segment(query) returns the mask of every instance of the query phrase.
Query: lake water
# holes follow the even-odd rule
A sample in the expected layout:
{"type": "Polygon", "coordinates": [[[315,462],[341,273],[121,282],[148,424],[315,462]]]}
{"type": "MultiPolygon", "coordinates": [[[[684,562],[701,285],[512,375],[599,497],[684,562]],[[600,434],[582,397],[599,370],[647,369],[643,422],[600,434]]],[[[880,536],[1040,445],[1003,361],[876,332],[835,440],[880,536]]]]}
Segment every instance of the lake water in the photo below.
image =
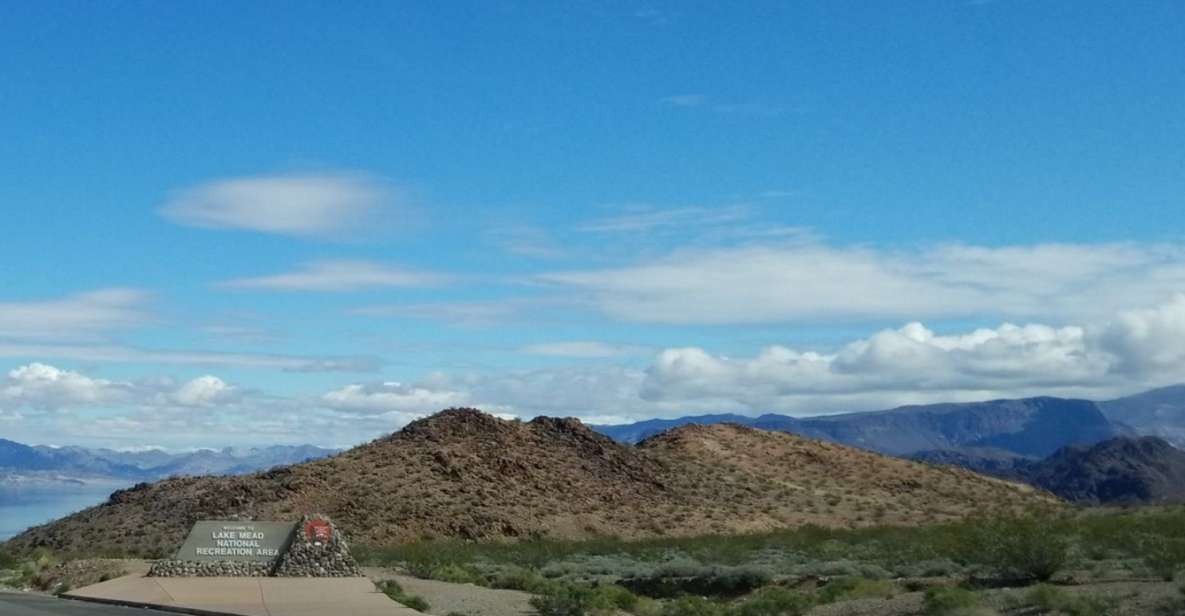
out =
{"type": "Polygon", "coordinates": [[[0,486],[0,542],[19,533],[28,527],[38,525],[86,508],[104,502],[113,491],[128,486],[121,484],[99,484],[62,487],[14,490],[0,486]]]}

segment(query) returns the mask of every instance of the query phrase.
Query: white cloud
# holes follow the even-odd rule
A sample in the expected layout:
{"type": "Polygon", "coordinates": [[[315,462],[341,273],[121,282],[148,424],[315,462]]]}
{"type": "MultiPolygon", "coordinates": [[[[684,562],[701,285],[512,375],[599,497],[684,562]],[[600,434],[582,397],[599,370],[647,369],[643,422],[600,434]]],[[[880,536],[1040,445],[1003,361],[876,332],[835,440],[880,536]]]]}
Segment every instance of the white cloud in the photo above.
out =
{"type": "Polygon", "coordinates": [[[173,393],[172,398],[176,403],[186,406],[208,406],[229,401],[238,398],[238,390],[221,379],[210,375],[205,375],[186,382],[173,393]]]}
{"type": "Polygon", "coordinates": [[[469,398],[465,393],[430,384],[407,385],[397,382],[384,382],[369,384],[351,384],[324,394],[321,399],[322,403],[330,408],[344,412],[366,414],[401,413],[416,416],[430,414],[445,408],[466,404],[469,398]]]}
{"type": "Polygon", "coordinates": [[[15,407],[26,407],[44,410],[54,410],[68,406],[109,404],[127,400],[131,397],[133,387],[129,384],[112,382],[108,380],[88,377],[76,372],[61,369],[41,363],[32,363],[11,370],[0,386],[0,401],[15,407]]]}
{"type": "Polygon", "coordinates": [[[630,345],[619,345],[593,341],[565,341],[559,342],[543,343],[528,345],[519,350],[524,353],[534,355],[557,357],[582,358],[605,358],[636,354],[645,351],[645,347],[630,345]]]}
{"type": "Polygon", "coordinates": [[[0,337],[61,339],[66,338],[89,338],[115,330],[141,326],[152,319],[144,308],[150,294],[136,289],[110,288],[68,296],[61,299],[38,301],[0,302],[0,337]]]}
{"type": "Polygon", "coordinates": [[[310,262],[297,271],[260,277],[244,278],[222,282],[221,286],[232,288],[285,291],[341,292],[377,288],[432,286],[447,283],[448,277],[437,274],[412,270],[395,266],[367,261],[344,260],[310,262]]]}
{"type": "Polygon", "coordinates": [[[1185,290],[1185,250],[1179,247],[1118,244],[1052,244],[992,248],[951,244],[918,251],[887,250],[868,247],[835,247],[805,238],[784,244],[678,252],[656,260],[622,268],[546,273],[540,279],[590,296],[607,314],[628,321],[679,324],[730,324],[867,319],[920,319],[992,316],[1051,319],[1104,317],[1130,305],[1150,305],[1176,290],[1185,290]]]}
{"type": "Polygon", "coordinates": [[[394,200],[391,188],[382,182],[362,174],[340,173],[259,176],[225,179],[206,183],[180,191],[160,210],[163,215],[176,223],[201,228],[246,230],[296,236],[315,236],[334,235],[362,229],[377,219],[394,200]]]}

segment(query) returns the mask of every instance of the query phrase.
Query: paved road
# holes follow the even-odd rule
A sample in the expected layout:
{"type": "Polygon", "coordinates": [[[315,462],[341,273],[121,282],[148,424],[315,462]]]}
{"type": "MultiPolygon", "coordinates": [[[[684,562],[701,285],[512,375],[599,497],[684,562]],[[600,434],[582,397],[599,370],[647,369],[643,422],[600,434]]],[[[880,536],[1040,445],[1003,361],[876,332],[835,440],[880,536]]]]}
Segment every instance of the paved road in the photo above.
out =
{"type": "Polygon", "coordinates": [[[70,600],[65,600],[34,594],[0,592],[0,615],[7,616],[165,616],[169,613],[160,611],[103,605],[70,600]]]}

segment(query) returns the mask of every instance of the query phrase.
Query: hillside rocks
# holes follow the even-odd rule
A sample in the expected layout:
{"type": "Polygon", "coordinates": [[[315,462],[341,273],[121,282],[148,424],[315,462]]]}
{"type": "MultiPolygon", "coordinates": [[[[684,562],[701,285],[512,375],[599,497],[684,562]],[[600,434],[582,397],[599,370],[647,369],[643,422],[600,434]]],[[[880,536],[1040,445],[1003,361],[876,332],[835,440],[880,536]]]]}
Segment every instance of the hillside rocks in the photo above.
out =
{"type": "Polygon", "coordinates": [[[673,430],[635,447],[617,443],[573,419],[540,418],[527,422],[502,420],[473,409],[451,409],[410,424],[401,431],[330,458],[243,476],[171,479],[123,491],[105,503],[18,535],[8,545],[17,552],[41,546],[69,552],[120,551],[137,556],[162,557],[177,546],[197,519],[291,520],[310,510],[328,514],[355,544],[380,545],[443,537],[479,541],[606,536],[633,538],[760,531],[806,524],[852,527],[889,523],[911,524],[956,519],[991,510],[1016,510],[1057,501],[1034,489],[956,469],[932,467],[830,443],[731,425],[673,430]]]}

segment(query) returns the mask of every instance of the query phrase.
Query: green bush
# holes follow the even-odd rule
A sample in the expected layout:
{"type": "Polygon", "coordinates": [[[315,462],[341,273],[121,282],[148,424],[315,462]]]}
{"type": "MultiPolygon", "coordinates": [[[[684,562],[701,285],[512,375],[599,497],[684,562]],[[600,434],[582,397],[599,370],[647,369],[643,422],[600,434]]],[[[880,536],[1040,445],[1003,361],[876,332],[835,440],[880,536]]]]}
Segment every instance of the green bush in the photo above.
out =
{"type": "Polygon", "coordinates": [[[427,612],[430,608],[429,603],[420,596],[407,594],[396,580],[383,580],[376,583],[377,588],[394,601],[414,610],[422,612],[427,612]]]}
{"type": "Polygon", "coordinates": [[[1104,616],[1110,612],[1112,604],[1102,598],[1080,595],[1072,595],[1061,589],[1048,584],[1039,584],[1029,591],[1024,600],[1027,605],[1035,607],[1044,613],[1049,612],[1065,614],[1067,616],[1104,616]]]}
{"type": "Polygon", "coordinates": [[[595,586],[554,584],[544,593],[531,598],[530,602],[540,616],[583,616],[591,614],[612,614],[620,610],[631,611],[638,605],[638,598],[627,589],[614,585],[595,586]]]}
{"type": "Polygon", "coordinates": [[[693,596],[687,596],[667,603],[663,608],[662,616],[725,616],[723,607],[704,598],[693,596]]]}
{"type": "Polygon", "coordinates": [[[813,605],[811,598],[803,594],[779,587],[771,586],[759,590],[737,604],[731,612],[730,616],[799,616],[806,613],[813,605]]]}
{"type": "Polygon", "coordinates": [[[1068,556],[1069,541],[1053,519],[1029,516],[1004,518],[981,521],[971,536],[966,557],[970,562],[990,567],[999,575],[1020,580],[1029,579],[1047,581],[1064,566],[1068,556]]]}
{"type": "Polygon", "coordinates": [[[481,581],[481,576],[469,569],[461,565],[455,564],[447,564],[436,568],[431,571],[429,577],[432,579],[446,582],[463,584],[466,583],[477,583],[481,581]]]}
{"type": "Polygon", "coordinates": [[[823,586],[819,593],[819,602],[824,603],[832,603],[838,601],[865,598],[890,598],[897,593],[896,587],[892,582],[885,580],[871,580],[859,577],[846,577],[833,580],[823,586]]]}
{"type": "Polygon", "coordinates": [[[1181,539],[1162,537],[1147,537],[1141,543],[1141,549],[1144,553],[1143,561],[1153,574],[1167,581],[1172,581],[1178,571],[1185,566],[1185,539],[1181,539]]]}
{"type": "Polygon", "coordinates": [[[981,599],[979,594],[965,589],[954,587],[933,587],[926,591],[923,603],[925,614],[929,616],[951,616],[969,612],[980,605],[981,599]]]}

